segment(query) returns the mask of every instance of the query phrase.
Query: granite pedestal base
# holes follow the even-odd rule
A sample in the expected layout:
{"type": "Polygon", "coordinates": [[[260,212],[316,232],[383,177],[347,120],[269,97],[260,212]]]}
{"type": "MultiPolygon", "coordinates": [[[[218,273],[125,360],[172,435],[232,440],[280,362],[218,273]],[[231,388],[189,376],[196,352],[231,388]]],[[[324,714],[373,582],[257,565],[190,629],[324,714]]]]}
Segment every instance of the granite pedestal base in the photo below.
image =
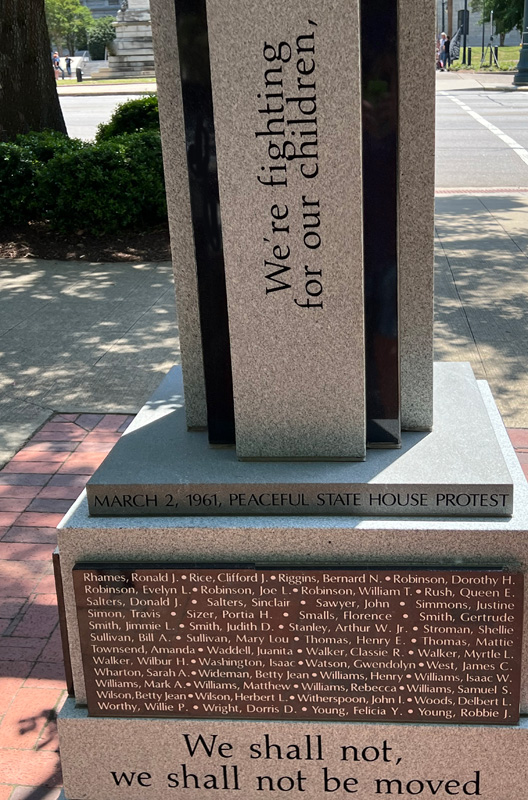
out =
{"type": "Polygon", "coordinates": [[[469,363],[435,363],[435,423],[433,432],[404,432],[400,451],[370,450],[364,463],[316,461],[268,461],[239,462],[234,448],[210,448],[206,433],[186,430],[180,368],[171,371],[86,486],[90,513],[97,516],[200,515],[327,515],[448,517],[507,516],[512,514],[513,496],[511,479],[479,388],[469,363]]]}
{"type": "Polygon", "coordinates": [[[315,800],[328,796],[343,798],[350,795],[367,800],[383,797],[480,797],[484,800],[523,800],[528,779],[528,719],[513,727],[450,726],[325,722],[317,723],[120,719],[89,719],[85,710],[76,708],[73,700],[68,700],[58,719],[66,799],[71,800],[145,800],[151,797],[161,800],[183,796],[193,800],[201,800],[209,795],[249,798],[275,797],[283,794],[315,800]]]}
{"type": "MultiPolygon", "coordinates": [[[[505,568],[528,571],[528,486],[486,382],[478,383],[504,464],[513,483],[514,507],[511,517],[445,518],[427,517],[287,516],[253,516],[94,517],[89,515],[86,495],[82,495],[59,525],[58,538],[65,604],[76,698],[79,703],[86,702],[72,574],[73,567],[80,562],[147,563],[244,564],[296,566],[348,566],[505,568]]],[[[524,638],[521,695],[522,710],[528,714],[528,637],[524,638]]],[[[525,615],[528,619],[528,607],[525,599],[525,615]]],[[[461,454],[461,458],[470,459],[470,454],[461,454]]]]}
{"type": "MultiPolygon", "coordinates": [[[[528,570],[528,486],[486,384],[479,382],[479,390],[503,461],[515,486],[512,517],[440,518],[326,516],[90,517],[86,497],[81,496],[59,528],[59,547],[75,696],[69,700],[59,716],[59,732],[65,781],[65,797],[69,800],[113,800],[118,797],[162,799],[179,795],[202,799],[209,789],[251,798],[284,792],[309,798],[354,794],[365,799],[385,796],[418,797],[478,796],[491,800],[519,800],[525,795],[528,722],[523,718],[518,726],[413,724],[325,721],[317,723],[87,717],[86,695],[71,569],[79,562],[233,564],[312,566],[465,567],[528,570]],[[303,745],[308,737],[322,736],[324,760],[280,758],[262,755],[266,743],[303,745]],[[201,734],[207,747],[215,740],[211,757],[195,739],[201,734]],[[222,742],[233,746],[219,752],[222,742]]],[[[525,636],[521,667],[521,712],[528,714],[528,644],[525,636]]]]}

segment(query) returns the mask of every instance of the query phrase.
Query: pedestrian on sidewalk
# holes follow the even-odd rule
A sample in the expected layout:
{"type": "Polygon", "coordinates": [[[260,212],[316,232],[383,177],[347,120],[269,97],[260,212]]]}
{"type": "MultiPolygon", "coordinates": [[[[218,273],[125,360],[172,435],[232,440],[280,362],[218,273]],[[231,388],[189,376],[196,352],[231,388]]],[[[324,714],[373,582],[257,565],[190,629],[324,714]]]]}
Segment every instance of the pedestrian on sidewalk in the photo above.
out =
{"type": "Polygon", "coordinates": [[[55,76],[58,81],[59,71],[60,71],[62,75],[62,79],[64,80],[64,71],[60,63],[60,58],[58,52],[59,51],[55,51],[52,57],[52,61],[55,72],[55,76]]]}
{"type": "Polygon", "coordinates": [[[445,50],[446,35],[443,31],[440,36],[439,43],[439,53],[438,58],[439,70],[444,71],[445,66],[446,48],[445,50]]]}
{"type": "Polygon", "coordinates": [[[450,54],[451,38],[447,35],[444,44],[445,55],[444,62],[444,66],[447,70],[451,65],[451,58],[450,54]]]}

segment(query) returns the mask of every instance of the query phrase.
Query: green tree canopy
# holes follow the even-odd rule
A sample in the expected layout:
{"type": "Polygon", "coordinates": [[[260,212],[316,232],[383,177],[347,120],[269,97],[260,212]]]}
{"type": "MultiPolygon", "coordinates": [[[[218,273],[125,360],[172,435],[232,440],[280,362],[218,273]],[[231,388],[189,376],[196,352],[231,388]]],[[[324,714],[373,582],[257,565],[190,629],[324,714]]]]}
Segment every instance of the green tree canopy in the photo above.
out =
{"type": "Polygon", "coordinates": [[[472,0],[471,6],[473,11],[480,12],[482,22],[490,22],[490,12],[493,11],[494,17],[494,23],[497,33],[504,34],[515,28],[522,32],[523,24],[524,0],[472,0]]]}
{"type": "Polygon", "coordinates": [[[100,60],[104,59],[106,46],[117,37],[114,24],[115,20],[112,16],[106,16],[93,20],[93,21],[87,32],[88,47],[92,60],[100,60]]]}
{"type": "Polygon", "coordinates": [[[53,44],[58,47],[65,45],[72,56],[78,41],[86,41],[86,32],[93,22],[93,17],[89,9],[81,4],[80,0],[45,0],[46,14],[50,36],[53,44]]]}

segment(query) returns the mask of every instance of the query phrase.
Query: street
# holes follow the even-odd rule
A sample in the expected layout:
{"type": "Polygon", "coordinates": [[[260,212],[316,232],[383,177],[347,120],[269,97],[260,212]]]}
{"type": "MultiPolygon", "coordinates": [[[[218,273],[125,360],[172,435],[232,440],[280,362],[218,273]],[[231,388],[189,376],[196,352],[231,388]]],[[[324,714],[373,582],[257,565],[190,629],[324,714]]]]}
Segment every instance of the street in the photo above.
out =
{"type": "Polygon", "coordinates": [[[436,189],[455,188],[528,188],[528,93],[457,91],[445,91],[437,93],[436,145],[436,189]]]}
{"type": "MultiPolygon", "coordinates": [[[[528,93],[485,91],[458,91],[442,90],[437,93],[436,148],[436,189],[476,188],[495,189],[528,188],[528,93]]],[[[61,96],[61,104],[69,135],[89,140],[94,138],[99,123],[108,121],[116,106],[139,95],[87,95],[83,96],[61,96]]]]}
{"type": "Polygon", "coordinates": [[[115,108],[119,105],[131,99],[138,97],[138,95],[91,95],[87,94],[82,96],[60,96],[60,102],[67,128],[70,137],[90,140],[94,138],[99,124],[108,122],[115,108]]]}

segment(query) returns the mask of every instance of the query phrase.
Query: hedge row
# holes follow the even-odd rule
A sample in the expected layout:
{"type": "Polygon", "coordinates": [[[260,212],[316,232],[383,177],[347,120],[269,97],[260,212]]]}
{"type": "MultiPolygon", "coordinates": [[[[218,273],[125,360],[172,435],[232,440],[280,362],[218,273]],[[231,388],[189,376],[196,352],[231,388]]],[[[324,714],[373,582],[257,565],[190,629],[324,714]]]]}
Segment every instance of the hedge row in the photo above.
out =
{"type": "Polygon", "coordinates": [[[145,117],[144,108],[138,106],[143,100],[123,104],[108,125],[100,127],[95,143],[88,143],[49,131],[18,136],[13,143],[0,143],[0,224],[18,224],[45,219],[54,229],[65,232],[81,229],[94,234],[113,233],[131,227],[142,229],[164,222],[167,218],[160,137],[157,127],[157,99],[155,115],[152,110],[152,98],[144,98],[148,101],[146,125],[139,124],[145,117]],[[134,104],[136,108],[131,111],[127,107],[134,104]]]}

